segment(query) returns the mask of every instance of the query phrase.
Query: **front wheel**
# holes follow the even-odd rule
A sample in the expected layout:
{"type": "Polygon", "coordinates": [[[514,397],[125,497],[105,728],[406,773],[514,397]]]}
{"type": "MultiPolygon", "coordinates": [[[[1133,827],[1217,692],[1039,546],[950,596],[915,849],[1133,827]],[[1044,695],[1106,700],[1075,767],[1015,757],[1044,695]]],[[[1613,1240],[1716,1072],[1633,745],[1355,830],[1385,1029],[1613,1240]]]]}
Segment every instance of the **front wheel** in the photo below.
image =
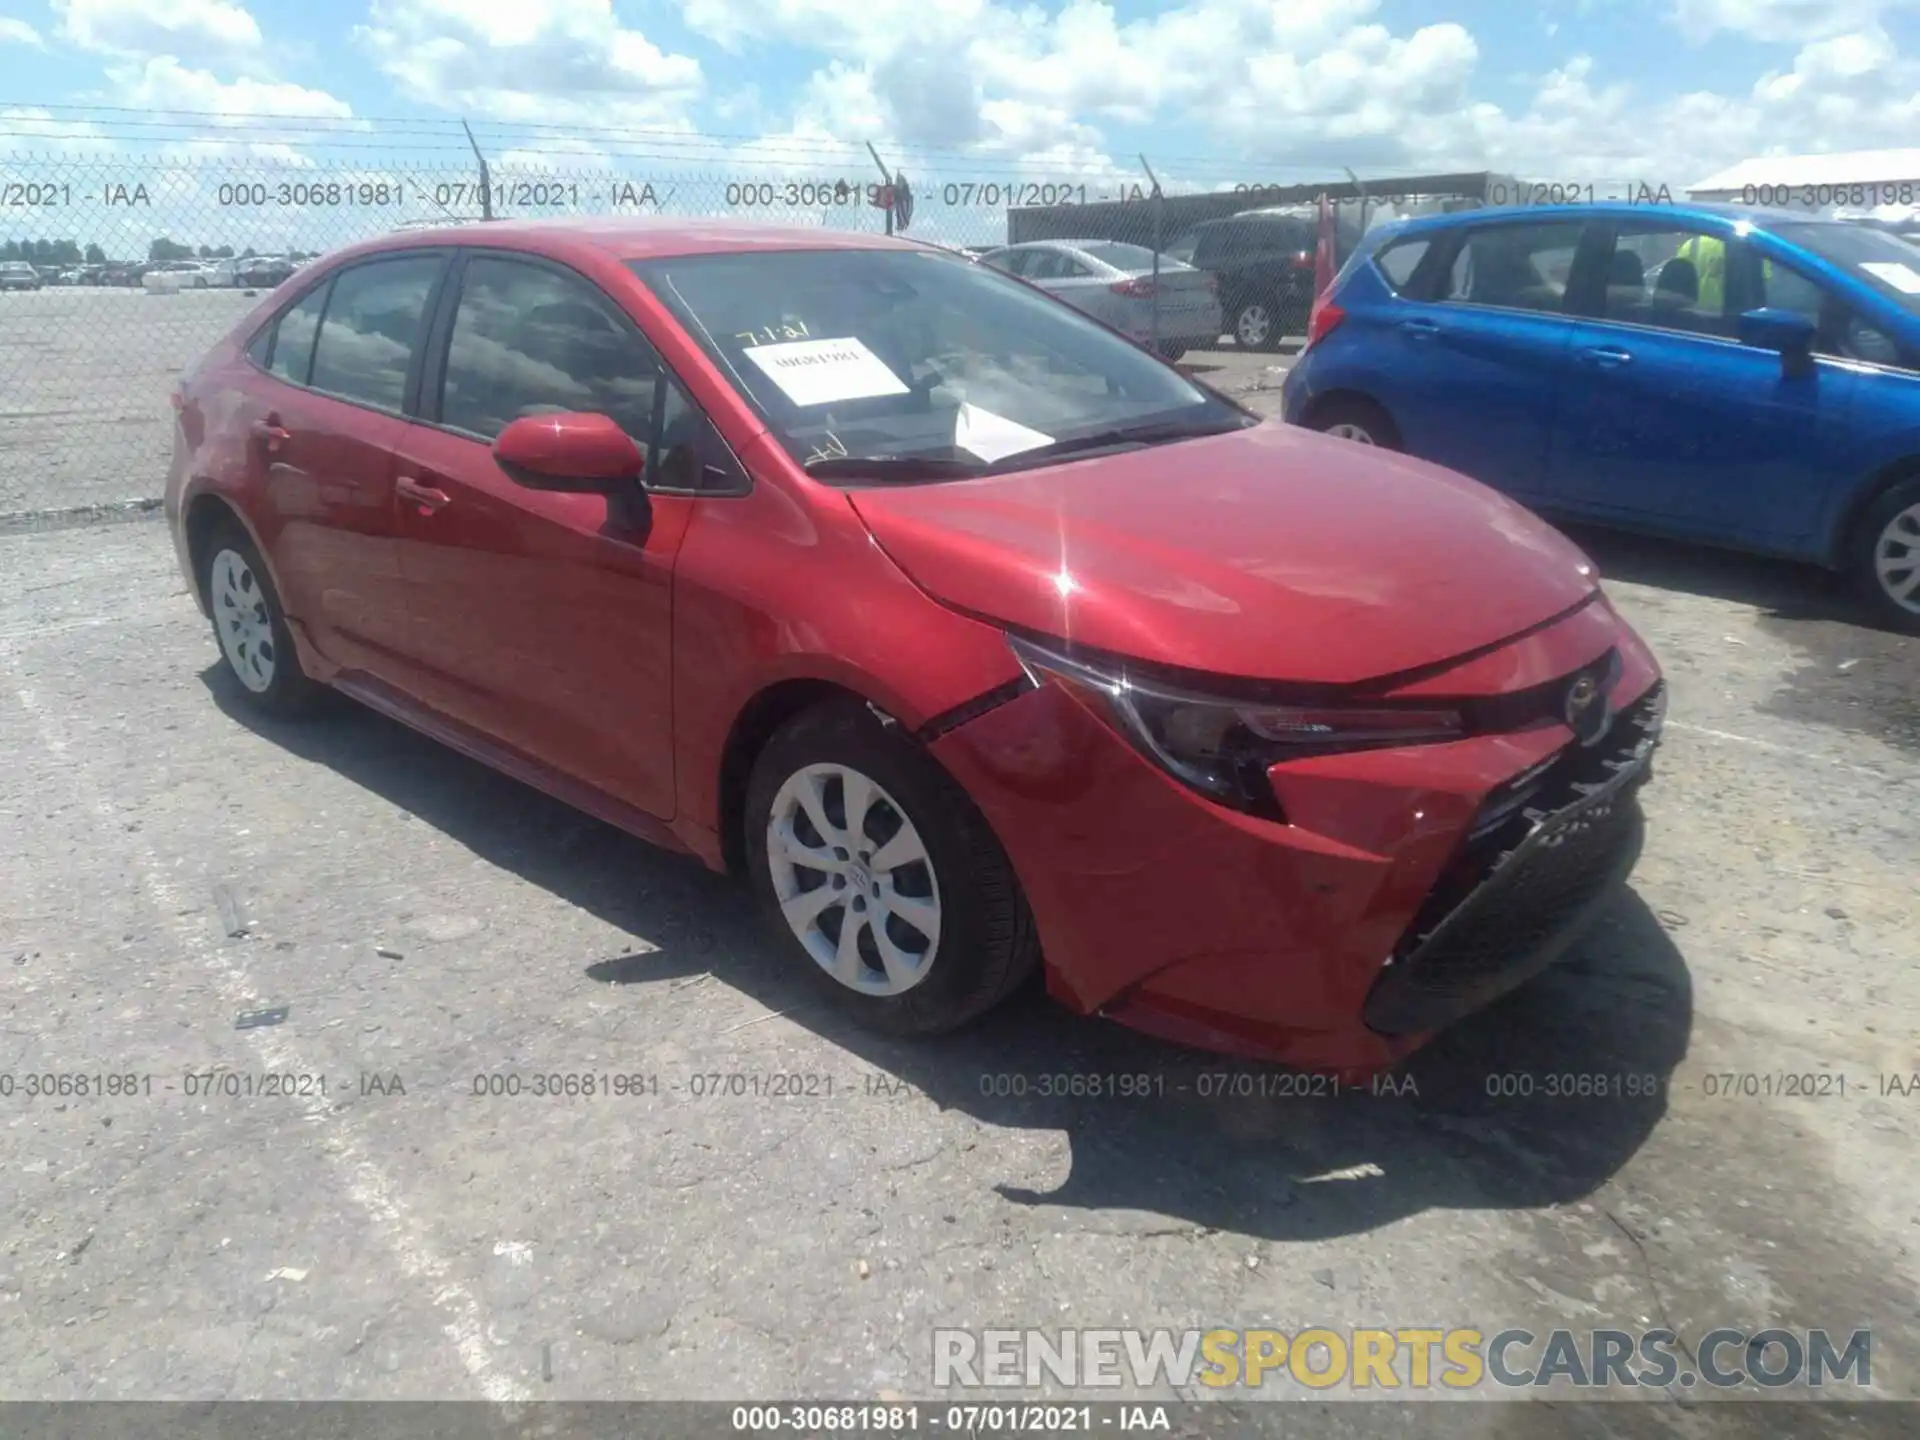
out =
{"type": "Polygon", "coordinates": [[[1010,862],[969,796],[916,743],[852,699],[807,710],[775,735],[757,760],[748,788],[745,821],[749,870],[764,907],[794,961],[836,1007],[863,1026],[896,1034],[932,1034],[955,1029],[1000,1003],[1031,973],[1040,958],[1034,923],[1010,862]]]}
{"type": "Polygon", "coordinates": [[[1162,341],[1156,347],[1156,353],[1164,360],[1170,363],[1178,363],[1188,352],[1188,346],[1179,343],[1162,341]]]}
{"type": "Polygon", "coordinates": [[[1888,628],[1910,634],[1920,634],[1920,476],[1894,485],[1867,510],[1859,528],[1851,561],[1852,578],[1877,620],[1888,628]]]}

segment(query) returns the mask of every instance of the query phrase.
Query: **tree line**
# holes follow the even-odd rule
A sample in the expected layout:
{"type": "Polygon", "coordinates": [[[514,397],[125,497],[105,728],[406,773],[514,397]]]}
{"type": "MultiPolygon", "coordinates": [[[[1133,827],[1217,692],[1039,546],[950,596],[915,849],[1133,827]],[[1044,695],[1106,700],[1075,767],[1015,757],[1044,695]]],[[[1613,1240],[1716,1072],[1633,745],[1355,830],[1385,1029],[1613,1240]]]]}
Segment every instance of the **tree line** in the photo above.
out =
{"type": "MultiPolygon", "coordinates": [[[[97,242],[82,246],[75,240],[9,239],[0,243],[0,261],[23,261],[39,266],[103,265],[111,262],[103,248],[97,242]]],[[[168,237],[158,237],[150,243],[146,259],[151,263],[200,259],[254,258],[258,253],[252,245],[237,251],[230,245],[211,246],[204,244],[198,246],[177,242],[168,237]]],[[[312,258],[320,252],[287,251],[292,260],[312,258]]]]}

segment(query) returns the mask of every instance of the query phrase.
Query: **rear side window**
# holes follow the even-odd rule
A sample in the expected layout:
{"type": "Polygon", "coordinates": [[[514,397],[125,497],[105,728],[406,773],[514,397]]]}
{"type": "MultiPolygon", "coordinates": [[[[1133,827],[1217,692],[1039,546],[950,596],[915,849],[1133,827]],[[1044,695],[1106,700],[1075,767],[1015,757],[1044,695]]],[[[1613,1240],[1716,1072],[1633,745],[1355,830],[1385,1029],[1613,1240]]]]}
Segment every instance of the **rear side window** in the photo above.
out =
{"type": "Polygon", "coordinates": [[[396,412],[403,410],[409,367],[424,330],[429,300],[445,261],[439,256],[414,256],[363,263],[342,271],[335,277],[314,351],[310,386],[371,407],[396,412]]]}
{"type": "Polygon", "coordinates": [[[1421,262],[1432,249],[1432,241],[1424,237],[1416,237],[1386,244],[1376,255],[1374,263],[1391,288],[1397,293],[1404,294],[1421,262]]]}
{"type": "Polygon", "coordinates": [[[1052,250],[1040,253],[1026,273],[1027,277],[1040,280],[1083,278],[1091,273],[1086,266],[1065,251],[1052,250]]]}
{"type": "Polygon", "coordinates": [[[1580,221],[1509,224],[1468,230],[1459,247],[1441,297],[1445,301],[1551,313],[1562,313],[1566,287],[1583,229],[1580,221]]]}
{"type": "Polygon", "coordinates": [[[304,386],[308,383],[314,341],[330,287],[323,282],[289,310],[266,332],[269,348],[266,366],[273,375],[292,384],[304,386]]]}

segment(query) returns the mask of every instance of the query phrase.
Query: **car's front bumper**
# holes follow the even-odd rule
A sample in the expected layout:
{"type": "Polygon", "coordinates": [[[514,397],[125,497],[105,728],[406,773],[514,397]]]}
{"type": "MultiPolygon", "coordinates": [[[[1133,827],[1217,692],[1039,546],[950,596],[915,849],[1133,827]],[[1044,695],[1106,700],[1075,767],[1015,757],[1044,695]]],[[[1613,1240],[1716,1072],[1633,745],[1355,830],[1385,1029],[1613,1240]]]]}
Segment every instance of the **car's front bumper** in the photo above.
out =
{"type": "MultiPolygon", "coordinates": [[[[1067,1004],[1185,1044],[1316,1069],[1363,1073],[1393,1064],[1440,1028],[1524,980],[1566,948],[1630,870],[1639,842],[1636,790],[1647,769],[1641,755],[1600,800],[1578,793],[1554,806],[1552,785],[1583,783],[1588,757],[1565,726],[1553,723],[1446,744],[1336,755],[1273,767],[1272,782],[1288,822],[1280,825],[1216,806],[1180,785],[1118,738],[1108,723],[1059,686],[1043,685],[934,741],[933,750],[987,814],[1021,877],[1045,949],[1049,989],[1067,1004]],[[1475,835],[1517,776],[1538,785],[1523,845],[1506,828],[1475,835]]],[[[1609,696],[1621,717],[1600,752],[1635,728],[1634,705],[1658,702],[1658,668],[1643,644],[1601,604],[1535,640],[1561,675],[1592,664],[1610,648],[1619,658],[1609,696]]]]}

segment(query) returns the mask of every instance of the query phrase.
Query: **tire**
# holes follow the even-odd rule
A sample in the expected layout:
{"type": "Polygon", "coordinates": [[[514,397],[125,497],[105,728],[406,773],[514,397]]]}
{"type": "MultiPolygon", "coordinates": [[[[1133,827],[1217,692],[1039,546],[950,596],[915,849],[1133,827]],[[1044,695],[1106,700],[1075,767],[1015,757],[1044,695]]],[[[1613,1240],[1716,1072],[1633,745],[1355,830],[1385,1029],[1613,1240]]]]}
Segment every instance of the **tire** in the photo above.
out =
{"type": "Polygon", "coordinates": [[[276,590],[255,545],[238,522],[229,521],[218,527],[208,539],[199,579],[211,610],[214,636],[224,664],[245,703],[261,713],[288,719],[310,712],[324,696],[326,690],[303,672],[276,590]]]}
{"type": "Polygon", "coordinates": [[[970,798],[916,743],[851,698],[807,710],[778,731],[758,757],[748,784],[744,822],[747,860],[755,890],[787,952],[838,1010],[865,1028],[898,1035],[931,1035],[956,1029],[988,1011],[1015,991],[1040,961],[1035,924],[1008,858],[970,798]],[[848,778],[873,786],[859,843],[852,843],[847,825],[848,778]],[[893,974],[884,973],[879,936],[886,935],[896,958],[893,974]],[[871,869],[837,860],[833,840],[852,862],[864,854],[883,863],[871,869]],[[848,920],[857,916],[851,955],[843,945],[848,920]],[[877,903],[891,912],[876,928],[871,907],[877,903]],[[845,964],[855,983],[842,980],[828,966],[845,964]],[[823,892],[848,898],[805,903],[823,892]],[[796,853],[818,858],[820,864],[795,863],[796,853]],[[782,897],[797,913],[791,922],[782,897]]]}
{"type": "Polygon", "coordinates": [[[1277,350],[1284,336],[1283,317],[1279,306],[1271,299],[1255,298],[1243,301],[1234,309],[1230,329],[1239,348],[1257,352],[1272,352],[1277,350]]]}
{"type": "Polygon", "coordinates": [[[1356,443],[1396,451],[1402,448],[1401,438],[1391,419],[1379,405],[1362,397],[1354,396],[1334,399],[1315,409],[1306,423],[1306,428],[1356,443]]]}
{"type": "Polygon", "coordinates": [[[1188,347],[1183,344],[1161,342],[1156,348],[1156,352],[1161,358],[1169,363],[1178,363],[1188,352],[1188,347]]]}
{"type": "Polygon", "coordinates": [[[1879,625],[1903,633],[1920,635],[1920,475],[1894,484],[1871,504],[1858,524],[1848,563],[1849,575],[1879,625]]]}

